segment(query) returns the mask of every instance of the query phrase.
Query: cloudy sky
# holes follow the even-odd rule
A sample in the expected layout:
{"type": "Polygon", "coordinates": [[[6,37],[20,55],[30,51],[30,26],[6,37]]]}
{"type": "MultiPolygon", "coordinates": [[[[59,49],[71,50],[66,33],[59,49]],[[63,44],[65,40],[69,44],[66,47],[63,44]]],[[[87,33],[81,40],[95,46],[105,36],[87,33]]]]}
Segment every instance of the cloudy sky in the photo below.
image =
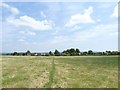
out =
{"type": "Polygon", "coordinates": [[[9,52],[20,51],[18,52],[29,50],[33,52],[40,52],[53,51],[57,48],[60,52],[61,51],[68,48],[79,48],[81,52],[82,51],[92,50],[95,51],[116,50],[118,50],[118,28],[117,23],[118,15],[117,9],[118,11],[118,7],[117,3],[105,2],[104,3],[100,2],[79,2],[75,3],[71,2],[35,2],[37,3],[31,2],[33,3],[27,2],[13,2],[9,3],[7,2],[5,3],[1,3],[0,5],[0,9],[2,9],[2,18],[0,18],[2,22],[2,52],[9,52]]]}

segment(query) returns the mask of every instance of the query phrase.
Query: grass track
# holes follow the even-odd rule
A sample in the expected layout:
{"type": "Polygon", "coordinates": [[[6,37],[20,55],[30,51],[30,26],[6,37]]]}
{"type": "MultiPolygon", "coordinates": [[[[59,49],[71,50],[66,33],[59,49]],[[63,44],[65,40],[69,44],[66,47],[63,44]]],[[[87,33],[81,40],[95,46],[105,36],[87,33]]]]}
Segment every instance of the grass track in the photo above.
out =
{"type": "Polygon", "coordinates": [[[55,67],[54,60],[52,62],[52,70],[50,71],[49,78],[49,82],[45,84],[45,86],[43,87],[47,88],[51,88],[53,81],[55,71],[55,67]]]}

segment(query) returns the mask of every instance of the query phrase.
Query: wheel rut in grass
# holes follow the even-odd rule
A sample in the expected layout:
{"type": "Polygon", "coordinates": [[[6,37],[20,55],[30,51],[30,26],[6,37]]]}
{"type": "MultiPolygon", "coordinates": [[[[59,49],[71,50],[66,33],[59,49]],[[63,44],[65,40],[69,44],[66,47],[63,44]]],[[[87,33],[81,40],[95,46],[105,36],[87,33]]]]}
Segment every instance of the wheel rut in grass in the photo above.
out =
{"type": "Polygon", "coordinates": [[[49,74],[49,82],[48,82],[43,86],[46,88],[51,88],[53,82],[55,71],[55,67],[54,58],[52,61],[52,68],[49,74]]]}

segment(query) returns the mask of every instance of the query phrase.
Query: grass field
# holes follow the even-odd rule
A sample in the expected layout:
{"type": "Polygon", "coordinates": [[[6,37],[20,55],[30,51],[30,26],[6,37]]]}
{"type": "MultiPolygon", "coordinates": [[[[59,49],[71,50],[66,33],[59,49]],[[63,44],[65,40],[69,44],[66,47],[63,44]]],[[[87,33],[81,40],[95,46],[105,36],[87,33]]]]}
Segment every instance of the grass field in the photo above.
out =
{"type": "Polygon", "coordinates": [[[5,88],[118,88],[118,57],[116,56],[57,56],[59,57],[51,56],[26,56],[3,56],[2,59],[2,87],[5,88]]]}

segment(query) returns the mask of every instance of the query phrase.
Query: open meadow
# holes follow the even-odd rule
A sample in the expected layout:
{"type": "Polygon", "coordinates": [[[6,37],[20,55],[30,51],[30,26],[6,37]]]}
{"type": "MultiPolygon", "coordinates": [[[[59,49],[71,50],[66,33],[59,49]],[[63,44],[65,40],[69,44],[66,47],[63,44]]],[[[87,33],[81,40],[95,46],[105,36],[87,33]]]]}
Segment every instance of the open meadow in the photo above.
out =
{"type": "Polygon", "coordinates": [[[2,59],[2,87],[5,88],[118,88],[118,56],[3,56],[2,59]]]}

